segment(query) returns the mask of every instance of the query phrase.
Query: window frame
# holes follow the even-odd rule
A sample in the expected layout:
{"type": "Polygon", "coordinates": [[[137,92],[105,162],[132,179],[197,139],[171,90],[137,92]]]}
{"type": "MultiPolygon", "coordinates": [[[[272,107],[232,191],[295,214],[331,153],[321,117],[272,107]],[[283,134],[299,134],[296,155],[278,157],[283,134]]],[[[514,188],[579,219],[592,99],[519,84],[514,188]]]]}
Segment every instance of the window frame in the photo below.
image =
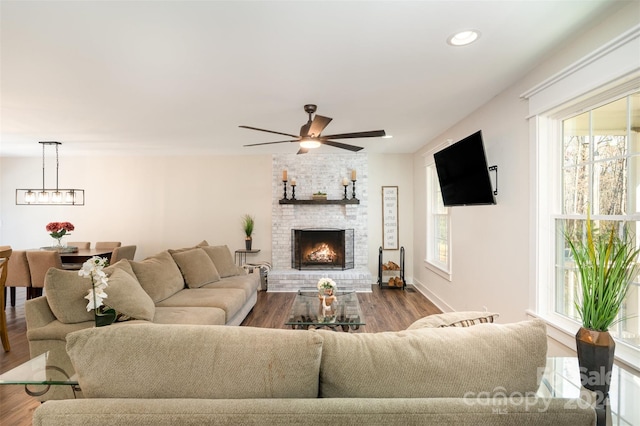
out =
{"type": "Polygon", "coordinates": [[[425,253],[424,266],[441,277],[451,282],[453,274],[452,269],[452,257],[453,253],[452,246],[451,208],[447,207],[443,207],[444,212],[440,212],[434,213],[438,208],[437,196],[440,195],[440,203],[442,204],[441,194],[433,154],[450,145],[450,140],[445,144],[441,144],[424,155],[425,161],[424,165],[425,169],[426,201],[426,229],[425,242],[426,242],[425,253]],[[447,229],[446,241],[447,243],[447,264],[434,260],[436,249],[436,233],[434,230],[436,226],[435,221],[436,216],[446,217],[447,229]]]}
{"type": "MultiPolygon", "coordinates": [[[[548,331],[549,336],[575,350],[575,334],[581,325],[578,321],[556,311],[556,252],[557,248],[556,221],[566,219],[587,219],[583,214],[563,214],[563,185],[562,124],[564,120],[583,112],[595,109],[610,102],[637,92],[640,85],[640,76],[638,76],[635,85],[623,84],[610,87],[604,91],[595,91],[585,94],[579,102],[567,102],[545,113],[537,114],[531,122],[531,131],[535,135],[537,159],[536,166],[537,181],[534,189],[537,230],[535,239],[537,247],[535,262],[534,282],[536,295],[534,309],[528,312],[532,315],[544,319],[550,327],[548,331]]],[[[616,338],[616,359],[640,370],[640,349],[616,338]]],[[[640,221],[640,212],[621,216],[609,216],[593,215],[592,220],[611,218],[621,220],[640,221]]],[[[593,190],[591,181],[589,191],[593,190]]]]}

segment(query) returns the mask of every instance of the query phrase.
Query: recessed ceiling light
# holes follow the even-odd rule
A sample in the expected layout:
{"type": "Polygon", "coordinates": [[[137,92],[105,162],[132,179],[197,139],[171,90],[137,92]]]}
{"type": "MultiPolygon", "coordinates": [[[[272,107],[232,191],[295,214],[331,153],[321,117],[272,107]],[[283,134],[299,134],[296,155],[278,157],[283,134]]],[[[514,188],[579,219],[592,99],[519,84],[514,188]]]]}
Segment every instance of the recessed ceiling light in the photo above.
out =
{"type": "Polygon", "coordinates": [[[382,138],[389,139],[394,137],[391,135],[384,135],[386,136],[382,136],[382,138]]]}
{"type": "Polygon", "coordinates": [[[462,46],[470,44],[478,39],[480,35],[480,32],[476,30],[465,30],[456,33],[452,35],[447,39],[447,43],[453,46],[462,46]]]}

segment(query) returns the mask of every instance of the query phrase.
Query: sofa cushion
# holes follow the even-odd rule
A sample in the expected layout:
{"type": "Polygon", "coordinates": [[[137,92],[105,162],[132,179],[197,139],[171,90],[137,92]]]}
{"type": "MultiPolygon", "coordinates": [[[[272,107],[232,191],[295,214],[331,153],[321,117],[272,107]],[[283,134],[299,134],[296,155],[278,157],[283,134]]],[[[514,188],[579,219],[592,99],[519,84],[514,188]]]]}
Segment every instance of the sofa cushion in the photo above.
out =
{"type": "MultiPolygon", "coordinates": [[[[45,278],[44,286],[47,297],[47,301],[51,310],[59,321],[66,324],[71,324],[94,320],[94,312],[86,309],[88,301],[85,297],[91,288],[91,280],[86,277],[82,277],[78,275],[78,271],[63,270],[52,268],[48,272],[45,278]]],[[[104,269],[104,271],[109,277],[116,269],[120,269],[134,276],[133,272],[127,261],[120,261],[104,269]]]]}
{"type": "Polygon", "coordinates": [[[227,245],[221,245],[219,246],[206,246],[202,248],[209,256],[215,265],[219,273],[221,278],[238,275],[239,271],[227,245]]]}
{"type": "Polygon", "coordinates": [[[162,307],[213,307],[223,309],[226,314],[225,323],[239,311],[240,311],[249,298],[242,289],[226,288],[215,289],[207,288],[198,288],[194,289],[185,289],[158,303],[157,306],[162,307]]]}
{"type": "Polygon", "coordinates": [[[70,324],[93,320],[94,316],[93,310],[87,311],[88,300],[84,298],[88,293],[92,286],[91,279],[87,277],[82,277],[78,275],[78,271],[62,270],[55,268],[50,268],[45,276],[44,284],[44,288],[50,308],[53,313],[59,321],[66,324],[70,324]]]}
{"type": "Polygon", "coordinates": [[[225,325],[226,314],[223,309],[211,307],[156,307],[153,323],[158,324],[172,324],[217,325],[225,325]]]}
{"type": "Polygon", "coordinates": [[[258,328],[209,325],[163,325],[134,323],[126,326],[92,328],[68,334],[66,347],[85,398],[205,398],[216,399],[265,398],[316,398],[318,394],[318,383],[320,360],[322,349],[322,336],[313,332],[258,328]]]}
{"type": "Polygon", "coordinates": [[[184,278],[186,285],[190,288],[198,288],[210,283],[213,283],[220,280],[220,276],[215,265],[211,259],[202,248],[196,248],[178,252],[170,252],[174,260],[178,266],[184,278]]]}
{"type": "Polygon", "coordinates": [[[493,323],[500,315],[496,313],[471,311],[462,311],[460,312],[454,312],[431,315],[420,319],[411,324],[406,330],[425,328],[423,327],[467,327],[483,323],[493,323]]]}
{"type": "Polygon", "coordinates": [[[178,267],[168,251],[164,251],[140,261],[130,261],[133,270],[140,284],[150,297],[156,303],[165,299],[176,293],[184,288],[184,280],[178,267]]]}
{"type": "MultiPolygon", "coordinates": [[[[71,324],[94,320],[94,310],[87,311],[88,300],[84,298],[92,287],[91,278],[79,276],[77,271],[60,270],[52,267],[45,277],[45,286],[46,298],[51,310],[59,321],[66,324],[71,324]]],[[[154,304],[138,283],[128,262],[121,261],[103,270],[109,278],[108,285],[105,291],[108,297],[104,300],[104,304],[123,314],[136,319],[151,320],[153,316],[154,304]]]]}
{"type": "Polygon", "coordinates": [[[235,276],[227,277],[216,282],[204,285],[202,288],[232,288],[244,290],[247,299],[257,292],[261,282],[260,274],[256,273],[252,273],[250,274],[244,274],[235,276]]]}
{"type": "Polygon", "coordinates": [[[545,323],[537,320],[508,324],[480,324],[473,327],[426,328],[396,332],[349,334],[317,330],[324,338],[320,376],[320,397],[420,398],[477,396],[481,392],[488,397],[498,394],[535,393],[539,385],[539,373],[545,368],[547,343],[545,323]]]}
{"type": "Polygon", "coordinates": [[[155,306],[153,301],[147,293],[142,288],[136,278],[125,271],[121,269],[115,269],[108,279],[108,285],[105,291],[107,297],[103,302],[106,306],[114,309],[119,314],[123,315],[128,319],[136,319],[149,321],[153,320],[155,312],[155,306]]]}

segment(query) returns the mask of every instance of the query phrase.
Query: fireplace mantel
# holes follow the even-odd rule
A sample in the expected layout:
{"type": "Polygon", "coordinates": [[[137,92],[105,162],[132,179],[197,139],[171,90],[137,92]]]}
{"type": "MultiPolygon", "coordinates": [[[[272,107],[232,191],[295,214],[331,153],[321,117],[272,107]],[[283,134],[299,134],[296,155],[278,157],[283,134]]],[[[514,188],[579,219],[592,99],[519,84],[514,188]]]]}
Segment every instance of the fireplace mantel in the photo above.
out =
{"type": "Polygon", "coordinates": [[[302,200],[294,199],[280,199],[278,204],[285,205],[293,205],[297,204],[312,205],[347,205],[360,204],[360,200],[356,199],[328,200],[320,200],[306,199],[302,200]]]}

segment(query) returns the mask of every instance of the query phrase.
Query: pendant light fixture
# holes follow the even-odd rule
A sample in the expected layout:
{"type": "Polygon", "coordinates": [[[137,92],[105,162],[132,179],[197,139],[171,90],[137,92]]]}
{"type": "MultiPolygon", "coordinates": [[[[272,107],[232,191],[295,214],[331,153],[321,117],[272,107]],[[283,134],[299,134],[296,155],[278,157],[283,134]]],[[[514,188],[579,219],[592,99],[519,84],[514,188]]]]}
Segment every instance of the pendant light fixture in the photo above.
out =
{"type": "Polygon", "coordinates": [[[60,189],[58,184],[59,174],[59,163],[58,148],[63,143],[54,141],[41,141],[42,147],[42,187],[37,189],[16,189],[16,205],[67,205],[84,206],[84,190],[80,189],[60,189]],[[56,168],[56,182],[55,189],[47,189],[45,185],[45,148],[48,146],[55,146],[56,168]]]}

